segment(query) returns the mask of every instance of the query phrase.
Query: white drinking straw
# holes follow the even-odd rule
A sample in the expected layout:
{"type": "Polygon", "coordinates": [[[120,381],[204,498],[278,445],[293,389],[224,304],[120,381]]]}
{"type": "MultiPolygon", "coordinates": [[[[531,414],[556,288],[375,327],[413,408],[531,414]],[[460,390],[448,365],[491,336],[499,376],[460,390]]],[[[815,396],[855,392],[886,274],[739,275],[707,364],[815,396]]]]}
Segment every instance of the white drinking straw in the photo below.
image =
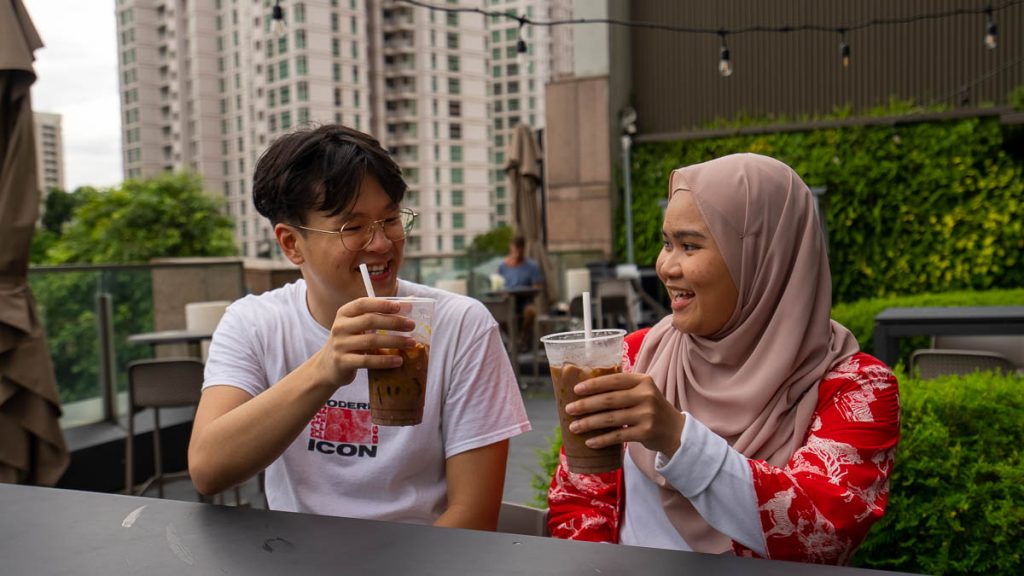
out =
{"type": "Polygon", "coordinates": [[[585,339],[588,347],[593,336],[592,331],[591,304],[591,296],[589,291],[585,291],[582,293],[583,313],[585,339]]]}
{"type": "Polygon", "coordinates": [[[365,289],[368,297],[376,297],[373,289],[372,284],[368,271],[366,264],[362,262],[359,267],[362,277],[365,289]]]}

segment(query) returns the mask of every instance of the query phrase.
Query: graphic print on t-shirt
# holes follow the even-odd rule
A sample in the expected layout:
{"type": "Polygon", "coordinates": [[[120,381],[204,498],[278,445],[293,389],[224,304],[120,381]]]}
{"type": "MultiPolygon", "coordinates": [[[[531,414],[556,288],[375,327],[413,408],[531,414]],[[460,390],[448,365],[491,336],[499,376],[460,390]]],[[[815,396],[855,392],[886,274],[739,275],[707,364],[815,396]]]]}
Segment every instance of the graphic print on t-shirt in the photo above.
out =
{"type": "Polygon", "coordinates": [[[316,413],[310,423],[310,437],[307,450],[332,455],[366,457],[376,457],[379,440],[378,426],[372,423],[368,403],[352,403],[331,400],[316,413]]]}

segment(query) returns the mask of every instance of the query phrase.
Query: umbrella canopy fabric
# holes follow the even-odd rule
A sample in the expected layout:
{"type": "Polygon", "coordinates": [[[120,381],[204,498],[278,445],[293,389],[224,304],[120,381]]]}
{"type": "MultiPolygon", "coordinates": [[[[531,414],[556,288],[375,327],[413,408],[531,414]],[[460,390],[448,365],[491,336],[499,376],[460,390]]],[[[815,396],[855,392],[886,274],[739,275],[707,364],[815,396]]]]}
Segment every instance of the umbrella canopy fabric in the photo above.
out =
{"type": "Polygon", "coordinates": [[[539,146],[529,126],[521,122],[516,128],[508,147],[505,170],[513,198],[514,233],[522,235],[526,241],[525,256],[536,261],[540,267],[545,279],[542,304],[546,306],[555,300],[557,293],[557,286],[548,254],[541,237],[542,223],[539,205],[538,190],[541,183],[540,156],[539,146]]]}
{"type": "Polygon", "coordinates": [[[0,378],[0,481],[55,485],[67,467],[69,458],[59,420],[61,412],[53,368],[42,326],[27,281],[29,250],[39,208],[30,88],[35,79],[32,53],[43,45],[20,0],[0,0],[0,378]]]}

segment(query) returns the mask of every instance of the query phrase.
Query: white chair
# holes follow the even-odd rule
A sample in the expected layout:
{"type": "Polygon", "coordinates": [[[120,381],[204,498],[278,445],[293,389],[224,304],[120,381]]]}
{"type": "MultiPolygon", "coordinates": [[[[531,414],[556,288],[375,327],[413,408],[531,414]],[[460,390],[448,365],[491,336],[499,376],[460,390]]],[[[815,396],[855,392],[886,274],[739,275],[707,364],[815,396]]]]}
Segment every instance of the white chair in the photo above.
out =
{"type": "Polygon", "coordinates": [[[548,510],[535,508],[529,506],[502,501],[498,522],[497,531],[504,533],[546,537],[550,535],[547,524],[548,510]]]}
{"type": "Polygon", "coordinates": [[[464,295],[468,295],[467,282],[465,279],[444,279],[436,281],[436,288],[457,294],[464,295]]]}
{"type": "MultiPolygon", "coordinates": [[[[186,329],[190,331],[213,333],[230,302],[231,301],[219,301],[195,302],[185,304],[186,329]]],[[[203,341],[201,345],[201,358],[205,363],[208,353],[209,341],[203,341]]]]}

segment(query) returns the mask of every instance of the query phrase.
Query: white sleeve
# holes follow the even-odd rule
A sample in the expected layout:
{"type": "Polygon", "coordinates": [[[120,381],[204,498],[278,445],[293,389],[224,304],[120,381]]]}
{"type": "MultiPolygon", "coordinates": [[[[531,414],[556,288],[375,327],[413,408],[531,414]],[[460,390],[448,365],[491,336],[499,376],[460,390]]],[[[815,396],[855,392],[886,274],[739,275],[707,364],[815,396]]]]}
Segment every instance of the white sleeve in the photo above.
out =
{"type": "Polygon", "coordinates": [[[531,429],[516,379],[498,331],[498,326],[481,303],[476,303],[465,312],[456,348],[456,352],[444,401],[442,428],[445,444],[445,457],[449,458],[459,453],[492,444],[526,432],[531,429]]]}
{"type": "Polygon", "coordinates": [[[203,389],[218,385],[230,385],[246,391],[254,396],[265,390],[268,386],[266,371],[259,357],[257,338],[251,321],[246,321],[245,306],[235,303],[228,307],[218,324],[209,348],[207,361],[205,365],[203,389]]]}
{"type": "Polygon", "coordinates": [[[686,418],[679,448],[670,460],[659,452],[656,459],[656,469],[676,490],[689,499],[700,514],[715,529],[762,556],[767,555],[751,470],[746,457],[728,445],[727,441],[713,432],[690,414],[684,413],[686,418]]]}

